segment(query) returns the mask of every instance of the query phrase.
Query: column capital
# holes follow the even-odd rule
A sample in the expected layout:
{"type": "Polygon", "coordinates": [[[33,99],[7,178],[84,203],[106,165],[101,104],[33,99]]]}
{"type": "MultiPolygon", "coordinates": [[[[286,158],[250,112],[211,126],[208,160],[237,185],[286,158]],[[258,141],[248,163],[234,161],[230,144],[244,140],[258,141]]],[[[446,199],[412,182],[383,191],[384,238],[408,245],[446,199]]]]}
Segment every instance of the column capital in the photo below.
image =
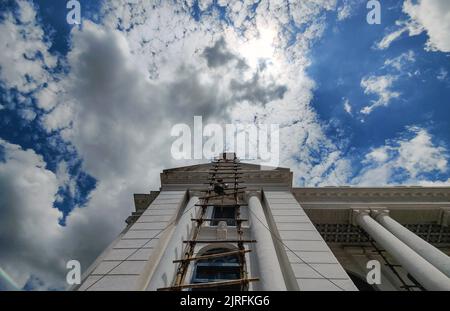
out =
{"type": "Polygon", "coordinates": [[[445,227],[446,227],[450,226],[450,207],[442,207],[441,210],[440,224],[445,227]]]}
{"type": "Polygon", "coordinates": [[[359,208],[351,208],[350,211],[350,218],[349,220],[350,224],[355,225],[353,226],[358,226],[357,221],[356,223],[356,218],[361,215],[370,215],[370,209],[363,207],[359,208]]]}
{"type": "Polygon", "coordinates": [[[247,201],[253,196],[257,197],[261,202],[261,191],[255,190],[250,190],[245,192],[245,198],[247,201]]]}
{"type": "Polygon", "coordinates": [[[380,216],[389,216],[390,211],[386,208],[380,207],[378,208],[371,208],[370,211],[371,216],[375,219],[380,216]]]}

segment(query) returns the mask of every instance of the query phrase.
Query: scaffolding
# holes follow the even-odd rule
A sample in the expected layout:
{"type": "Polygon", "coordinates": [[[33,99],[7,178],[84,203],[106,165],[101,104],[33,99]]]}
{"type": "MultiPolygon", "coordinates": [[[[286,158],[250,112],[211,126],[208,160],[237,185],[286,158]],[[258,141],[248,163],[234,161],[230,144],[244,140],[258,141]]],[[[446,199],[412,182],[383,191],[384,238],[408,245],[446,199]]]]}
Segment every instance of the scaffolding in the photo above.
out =
{"type": "Polygon", "coordinates": [[[260,280],[257,278],[252,278],[248,276],[246,259],[246,254],[252,251],[244,246],[249,243],[256,243],[256,240],[244,239],[244,231],[241,224],[248,219],[242,219],[240,207],[248,205],[239,199],[239,195],[245,192],[246,187],[242,186],[242,174],[239,160],[234,153],[224,153],[219,157],[215,158],[212,162],[212,166],[208,173],[208,181],[203,183],[209,187],[201,192],[206,193],[199,198],[200,203],[194,205],[200,208],[198,217],[190,219],[193,223],[193,228],[190,239],[182,241],[186,245],[184,249],[184,254],[183,258],[174,260],[173,263],[178,264],[175,280],[172,286],[157,289],[160,290],[173,291],[187,289],[202,289],[234,285],[239,285],[242,291],[248,290],[249,283],[260,280]],[[191,262],[195,262],[199,260],[208,260],[214,258],[231,256],[238,256],[240,276],[239,279],[235,279],[200,283],[185,283],[186,276],[191,262]],[[207,210],[210,206],[226,208],[233,208],[235,212],[234,222],[236,226],[237,238],[233,239],[228,239],[206,240],[199,239],[200,232],[204,223],[208,221],[226,221],[230,219],[226,218],[205,218],[207,210]],[[206,255],[194,256],[196,244],[203,244],[226,243],[235,243],[237,246],[237,250],[206,255]]]}

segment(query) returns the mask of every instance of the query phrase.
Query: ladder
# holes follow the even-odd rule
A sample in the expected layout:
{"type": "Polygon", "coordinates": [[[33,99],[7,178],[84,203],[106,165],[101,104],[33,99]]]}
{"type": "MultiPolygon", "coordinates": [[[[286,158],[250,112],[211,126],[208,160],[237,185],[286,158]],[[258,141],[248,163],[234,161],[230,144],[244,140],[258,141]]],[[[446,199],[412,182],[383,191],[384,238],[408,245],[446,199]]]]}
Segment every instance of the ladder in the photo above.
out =
{"type": "Polygon", "coordinates": [[[240,289],[243,291],[247,290],[250,282],[258,281],[260,279],[248,277],[247,267],[245,255],[252,250],[244,248],[247,243],[256,243],[256,240],[244,239],[244,231],[241,224],[248,219],[242,219],[241,214],[240,207],[248,205],[239,199],[239,195],[245,192],[246,187],[240,186],[243,184],[240,163],[235,154],[225,153],[211,161],[212,167],[208,172],[207,189],[202,191],[205,194],[198,198],[200,203],[194,205],[200,208],[198,218],[192,218],[193,223],[193,227],[190,239],[182,242],[186,245],[184,249],[184,254],[183,258],[172,261],[178,265],[175,280],[172,286],[157,289],[160,290],[171,291],[187,289],[197,289],[236,285],[240,285],[240,289]],[[239,264],[240,278],[221,281],[214,281],[210,282],[185,284],[186,275],[191,263],[200,260],[207,260],[212,258],[225,257],[231,255],[239,257],[239,264]],[[231,220],[228,218],[205,218],[206,210],[210,206],[235,209],[235,222],[237,233],[237,238],[231,239],[203,240],[199,239],[201,229],[204,222],[211,221],[222,221],[231,220]],[[194,256],[195,249],[196,245],[201,243],[205,244],[224,243],[235,243],[237,246],[237,250],[198,256],[194,256]]]}

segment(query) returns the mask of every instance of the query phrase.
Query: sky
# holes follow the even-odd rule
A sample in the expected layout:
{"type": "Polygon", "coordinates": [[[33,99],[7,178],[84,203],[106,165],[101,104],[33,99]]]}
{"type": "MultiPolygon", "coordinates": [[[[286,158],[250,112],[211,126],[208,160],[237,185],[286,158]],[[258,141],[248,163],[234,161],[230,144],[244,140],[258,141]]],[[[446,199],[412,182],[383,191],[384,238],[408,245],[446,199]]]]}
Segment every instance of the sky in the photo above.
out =
{"type": "Polygon", "coordinates": [[[446,0],[381,0],[381,24],[368,24],[366,17],[370,10],[365,0],[266,1],[262,0],[156,1],[80,1],[81,25],[67,24],[67,1],[23,0],[3,0],[0,5],[0,289],[19,288],[26,290],[59,290],[65,288],[66,262],[76,258],[85,269],[125,226],[124,220],[133,210],[133,193],[145,193],[159,189],[159,174],[162,169],[195,163],[171,157],[171,129],[177,122],[192,125],[194,116],[202,116],[204,123],[249,123],[280,124],[280,166],[292,168],[295,186],[450,186],[449,150],[450,142],[450,2],[446,0]]]}

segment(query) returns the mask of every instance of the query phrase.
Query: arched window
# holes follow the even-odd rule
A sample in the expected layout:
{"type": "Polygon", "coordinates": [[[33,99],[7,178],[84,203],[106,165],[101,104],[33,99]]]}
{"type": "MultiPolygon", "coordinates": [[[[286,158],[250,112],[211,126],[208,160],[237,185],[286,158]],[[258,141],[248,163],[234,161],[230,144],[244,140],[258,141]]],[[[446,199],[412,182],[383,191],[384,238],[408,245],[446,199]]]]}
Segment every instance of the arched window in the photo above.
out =
{"type": "MultiPolygon", "coordinates": [[[[203,283],[221,281],[231,280],[240,278],[240,270],[239,257],[235,255],[231,255],[227,256],[206,259],[198,260],[195,265],[193,273],[192,283],[203,283]]],[[[204,288],[194,289],[192,290],[207,291],[233,290],[237,291],[241,290],[241,284],[236,285],[222,286],[204,288]]],[[[233,251],[231,249],[223,248],[215,248],[207,251],[200,255],[209,255],[233,251]]]]}

